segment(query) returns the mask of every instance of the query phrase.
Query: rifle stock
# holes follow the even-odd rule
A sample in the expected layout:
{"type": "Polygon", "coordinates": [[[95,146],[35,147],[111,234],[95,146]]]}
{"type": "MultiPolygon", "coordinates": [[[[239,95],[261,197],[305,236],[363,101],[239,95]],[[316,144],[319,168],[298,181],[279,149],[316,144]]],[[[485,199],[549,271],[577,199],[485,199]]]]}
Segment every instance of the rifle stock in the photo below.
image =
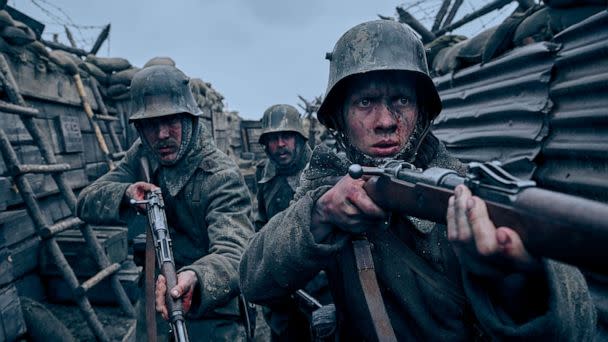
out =
{"type": "Polygon", "coordinates": [[[435,168],[430,172],[415,170],[400,170],[376,169],[372,174],[376,175],[368,180],[364,187],[370,198],[383,208],[390,211],[446,225],[446,215],[449,197],[453,195],[453,189],[459,184],[465,183],[474,194],[485,201],[488,209],[489,216],[497,227],[506,226],[518,232],[527,250],[532,254],[553,259],[574,265],[595,272],[608,274],[608,268],[605,261],[608,257],[608,205],[598,202],[536,187],[532,182],[524,181],[525,185],[518,188],[511,185],[502,186],[485,178],[470,174],[465,177],[461,177],[446,169],[435,168]]]}

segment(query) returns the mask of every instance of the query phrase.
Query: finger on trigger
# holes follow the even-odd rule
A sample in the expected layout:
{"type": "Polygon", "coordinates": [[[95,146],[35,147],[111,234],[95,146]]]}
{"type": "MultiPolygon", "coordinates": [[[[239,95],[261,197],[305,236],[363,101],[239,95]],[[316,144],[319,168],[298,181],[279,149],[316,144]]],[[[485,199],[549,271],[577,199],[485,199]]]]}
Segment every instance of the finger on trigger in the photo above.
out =
{"type": "Polygon", "coordinates": [[[485,202],[474,195],[471,199],[475,202],[470,210],[468,210],[467,215],[468,222],[470,222],[474,237],[477,250],[481,255],[491,255],[497,251],[498,245],[496,234],[496,229],[492,221],[490,220],[485,202]]]}

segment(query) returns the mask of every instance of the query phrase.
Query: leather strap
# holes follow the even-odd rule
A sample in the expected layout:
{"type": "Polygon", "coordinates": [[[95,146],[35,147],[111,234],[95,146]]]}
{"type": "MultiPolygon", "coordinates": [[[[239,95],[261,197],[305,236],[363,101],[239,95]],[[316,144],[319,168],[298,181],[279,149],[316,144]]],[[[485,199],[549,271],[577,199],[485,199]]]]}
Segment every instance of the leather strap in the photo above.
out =
{"type": "Polygon", "coordinates": [[[371,318],[378,341],[397,341],[395,334],[390,321],[382,298],[377,280],[369,242],[366,237],[361,236],[352,241],[353,247],[358,273],[359,280],[371,318]]]}
{"type": "Polygon", "coordinates": [[[152,233],[148,228],[146,236],[145,265],[145,303],[146,307],[145,309],[146,319],[147,341],[152,342],[156,342],[157,338],[156,313],[155,308],[155,273],[156,259],[155,250],[152,233]]]}

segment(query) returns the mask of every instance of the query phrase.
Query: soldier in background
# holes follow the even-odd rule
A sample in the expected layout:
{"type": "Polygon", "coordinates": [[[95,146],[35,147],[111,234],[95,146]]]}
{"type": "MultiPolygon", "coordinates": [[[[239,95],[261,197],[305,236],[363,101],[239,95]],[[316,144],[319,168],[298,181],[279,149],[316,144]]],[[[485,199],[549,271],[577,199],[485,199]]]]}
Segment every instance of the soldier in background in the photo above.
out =
{"type": "MultiPolygon", "coordinates": [[[[300,177],[302,172],[309,161],[312,151],[306,142],[307,138],[304,131],[300,115],[295,107],[284,104],[278,104],[270,107],[265,111],[262,120],[262,132],[258,141],[263,146],[268,158],[258,163],[256,171],[256,179],[258,183],[257,199],[258,209],[255,219],[256,230],[259,231],[273,216],[287,208],[299,184],[300,177]]],[[[281,302],[271,306],[263,308],[265,318],[271,329],[271,335],[272,341],[311,341],[310,322],[310,308],[299,307],[298,301],[286,296],[281,302]]],[[[331,301],[327,288],[327,281],[324,274],[320,274],[304,288],[311,294],[325,304],[331,301]]]]}
{"type": "Polygon", "coordinates": [[[395,21],[379,20],[357,25],[342,35],[329,55],[330,73],[326,95],[317,114],[320,122],[333,131],[346,156],[341,156],[321,145],[315,149],[291,205],[268,222],[264,228],[255,234],[243,255],[240,266],[241,288],[247,299],[258,304],[272,303],[306,283],[321,270],[326,270],[337,311],[339,339],[346,341],[394,341],[559,340],[568,341],[591,340],[594,330],[595,311],[583,277],[576,268],[530,255],[516,232],[508,227],[495,227],[482,200],[473,196],[466,186],[457,186],[446,214],[447,226],[385,211],[368,196],[364,188],[367,179],[354,179],[345,174],[351,162],[376,167],[391,159],[410,163],[418,168],[425,169],[435,166],[466,172],[466,166],[448,154],[444,146],[430,131],[432,120],[441,112],[441,100],[429,76],[424,47],[412,29],[395,21]]]}
{"type": "Polygon", "coordinates": [[[259,138],[259,143],[264,146],[267,158],[258,163],[256,170],[258,211],[255,217],[255,227],[258,232],[274,215],[288,207],[298,185],[301,173],[308,162],[312,153],[310,147],[306,144],[307,138],[302,125],[300,115],[295,107],[284,104],[278,104],[270,107],[265,111],[262,120],[262,132],[259,138]]]}
{"type": "MultiPolygon", "coordinates": [[[[134,76],[131,85],[131,94],[134,108],[130,120],[135,126],[140,138],[134,143],[118,166],[91,184],[80,193],[77,206],[78,217],[93,224],[122,224],[134,218],[136,211],[128,200],[144,200],[146,192],[158,187],[162,189],[177,272],[177,286],[167,290],[165,278],[161,274],[156,281],[156,310],[167,320],[168,315],[165,299],[166,290],[175,298],[182,297],[186,314],[186,324],[191,340],[245,341],[247,337],[241,314],[242,306],[239,302],[238,263],[253,229],[250,219],[251,201],[242,176],[234,162],[217,148],[199,118],[202,114],[195,102],[189,86],[189,79],[175,67],[166,65],[145,67],[134,76]],[[142,163],[148,166],[150,179],[146,182],[142,174],[142,163]]],[[[141,296],[137,324],[137,340],[146,341],[144,300],[141,296]]],[[[159,340],[168,340],[169,324],[157,317],[159,340]]]]}

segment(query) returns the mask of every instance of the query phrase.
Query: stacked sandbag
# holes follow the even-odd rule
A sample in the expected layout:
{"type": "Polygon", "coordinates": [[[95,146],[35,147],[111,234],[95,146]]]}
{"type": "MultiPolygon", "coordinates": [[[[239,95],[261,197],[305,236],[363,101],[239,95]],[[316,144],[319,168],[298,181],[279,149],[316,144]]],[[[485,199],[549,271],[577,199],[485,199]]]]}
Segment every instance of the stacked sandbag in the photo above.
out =
{"type": "Polygon", "coordinates": [[[435,69],[435,61],[438,57],[441,51],[445,51],[443,53],[444,55],[446,50],[450,47],[467,39],[467,37],[459,35],[444,35],[439,37],[431,42],[426,44],[425,47],[427,58],[428,67],[432,74],[436,74],[435,69]]]}
{"type": "Polygon", "coordinates": [[[601,11],[606,9],[605,0],[597,1],[589,0],[585,1],[577,0],[573,0],[569,1],[565,0],[556,1],[546,0],[547,6],[541,8],[536,11],[523,20],[516,30],[513,37],[513,42],[515,46],[521,46],[541,41],[547,41],[552,39],[555,35],[568,27],[580,22],[589,17],[601,11]],[[603,2],[603,5],[599,5],[598,2],[603,2]]]}
{"type": "Polygon", "coordinates": [[[195,99],[200,108],[206,113],[222,113],[224,108],[223,107],[223,101],[224,97],[212,88],[211,83],[205,82],[198,78],[191,78],[190,81],[190,86],[193,93],[195,99]]]}
{"type": "Polygon", "coordinates": [[[20,21],[14,20],[8,12],[4,10],[0,10],[0,52],[3,52],[15,55],[19,52],[21,48],[36,41],[36,35],[32,29],[20,21]]]}
{"type": "Polygon", "coordinates": [[[140,70],[140,68],[132,66],[129,61],[123,58],[113,57],[99,57],[92,55],[88,55],[85,60],[85,66],[89,73],[98,80],[100,84],[107,86],[105,93],[106,96],[115,100],[125,100],[129,98],[129,90],[131,81],[135,73],[140,70]]]}

